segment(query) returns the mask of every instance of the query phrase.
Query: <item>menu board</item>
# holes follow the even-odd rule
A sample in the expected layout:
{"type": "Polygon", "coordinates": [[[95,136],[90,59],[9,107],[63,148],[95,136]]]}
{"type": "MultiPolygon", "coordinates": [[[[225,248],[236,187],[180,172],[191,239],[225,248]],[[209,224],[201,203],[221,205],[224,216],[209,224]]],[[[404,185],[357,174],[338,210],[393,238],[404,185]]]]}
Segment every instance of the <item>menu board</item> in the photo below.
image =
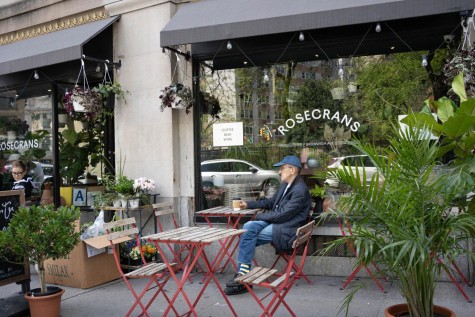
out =
{"type": "MultiPolygon", "coordinates": [[[[29,266],[24,264],[18,264],[18,259],[11,254],[6,253],[4,250],[1,250],[2,255],[0,258],[0,285],[10,284],[9,283],[21,281],[29,279],[29,266]]],[[[20,205],[24,205],[25,201],[23,190],[13,190],[9,191],[0,191],[0,230],[6,230],[15,212],[19,209],[20,205]]]]}

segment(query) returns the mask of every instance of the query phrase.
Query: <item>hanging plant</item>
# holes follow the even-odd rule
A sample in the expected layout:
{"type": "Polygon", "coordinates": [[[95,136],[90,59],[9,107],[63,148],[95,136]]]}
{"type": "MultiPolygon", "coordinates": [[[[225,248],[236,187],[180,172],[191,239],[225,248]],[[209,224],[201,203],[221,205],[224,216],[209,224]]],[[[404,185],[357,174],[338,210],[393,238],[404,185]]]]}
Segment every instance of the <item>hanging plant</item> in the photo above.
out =
{"type": "Polygon", "coordinates": [[[161,99],[161,103],[160,107],[162,112],[166,107],[181,109],[183,108],[186,109],[186,113],[188,114],[194,102],[191,89],[187,86],[180,83],[175,83],[161,90],[162,94],[158,97],[161,99]]]}
{"type": "Polygon", "coordinates": [[[72,90],[64,94],[63,101],[64,107],[67,113],[76,119],[78,119],[77,113],[83,112],[88,120],[96,120],[101,113],[103,108],[102,103],[102,98],[101,94],[94,90],[85,90],[79,87],[80,86],[75,86],[72,90]]]}
{"type": "Polygon", "coordinates": [[[461,49],[454,53],[453,58],[443,67],[443,72],[445,76],[445,82],[449,87],[457,75],[463,72],[463,76],[466,89],[467,96],[475,96],[475,49],[465,50],[461,49]]]}
{"type": "Polygon", "coordinates": [[[208,109],[208,113],[215,119],[220,119],[219,113],[222,111],[218,98],[206,92],[202,92],[201,94],[203,99],[202,100],[204,104],[205,109],[208,109]]]}

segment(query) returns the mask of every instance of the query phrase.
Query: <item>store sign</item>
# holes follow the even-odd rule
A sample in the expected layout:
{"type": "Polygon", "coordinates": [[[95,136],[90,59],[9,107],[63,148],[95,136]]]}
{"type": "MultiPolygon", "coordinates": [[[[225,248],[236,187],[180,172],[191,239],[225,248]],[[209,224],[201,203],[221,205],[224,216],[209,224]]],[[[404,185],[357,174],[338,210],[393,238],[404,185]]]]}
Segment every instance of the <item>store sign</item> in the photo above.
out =
{"type": "Polygon", "coordinates": [[[25,140],[5,141],[0,143],[0,150],[4,151],[5,150],[19,150],[24,149],[39,148],[40,146],[40,141],[36,139],[32,139],[34,140],[25,140]]]}
{"type": "Polygon", "coordinates": [[[340,124],[344,125],[348,128],[353,132],[357,132],[361,125],[358,121],[354,121],[353,118],[345,114],[341,115],[339,111],[332,112],[328,109],[314,109],[312,110],[307,110],[302,113],[298,113],[292,118],[287,119],[284,124],[278,127],[277,131],[284,135],[292,129],[297,125],[311,120],[325,120],[338,122],[340,124]]]}
{"type": "Polygon", "coordinates": [[[213,124],[213,146],[243,146],[243,122],[236,122],[234,123],[219,123],[213,124]]]}

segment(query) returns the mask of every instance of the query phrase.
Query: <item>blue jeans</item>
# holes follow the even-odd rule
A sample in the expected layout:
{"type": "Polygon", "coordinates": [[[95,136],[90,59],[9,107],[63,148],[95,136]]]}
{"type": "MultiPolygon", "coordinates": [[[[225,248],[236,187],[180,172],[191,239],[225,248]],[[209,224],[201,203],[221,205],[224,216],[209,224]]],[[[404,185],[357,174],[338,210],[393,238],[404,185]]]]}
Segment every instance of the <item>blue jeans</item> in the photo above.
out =
{"type": "Polygon", "coordinates": [[[265,221],[259,220],[254,221],[249,221],[244,224],[243,229],[248,230],[240,236],[239,244],[238,263],[247,264],[251,265],[252,260],[254,257],[256,247],[265,244],[272,242],[272,225],[265,221]]]}

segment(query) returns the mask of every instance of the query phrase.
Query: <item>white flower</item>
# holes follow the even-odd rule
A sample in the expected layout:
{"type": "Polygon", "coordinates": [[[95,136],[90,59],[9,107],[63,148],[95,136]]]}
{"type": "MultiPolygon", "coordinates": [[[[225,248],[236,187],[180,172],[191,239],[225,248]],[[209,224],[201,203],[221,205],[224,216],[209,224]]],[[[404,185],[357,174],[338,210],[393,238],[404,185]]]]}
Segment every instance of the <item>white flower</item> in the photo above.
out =
{"type": "Polygon", "coordinates": [[[135,191],[135,192],[139,193],[141,192],[143,193],[147,193],[155,189],[155,181],[151,179],[149,179],[145,177],[141,177],[139,178],[134,180],[134,184],[133,187],[135,191]]]}

